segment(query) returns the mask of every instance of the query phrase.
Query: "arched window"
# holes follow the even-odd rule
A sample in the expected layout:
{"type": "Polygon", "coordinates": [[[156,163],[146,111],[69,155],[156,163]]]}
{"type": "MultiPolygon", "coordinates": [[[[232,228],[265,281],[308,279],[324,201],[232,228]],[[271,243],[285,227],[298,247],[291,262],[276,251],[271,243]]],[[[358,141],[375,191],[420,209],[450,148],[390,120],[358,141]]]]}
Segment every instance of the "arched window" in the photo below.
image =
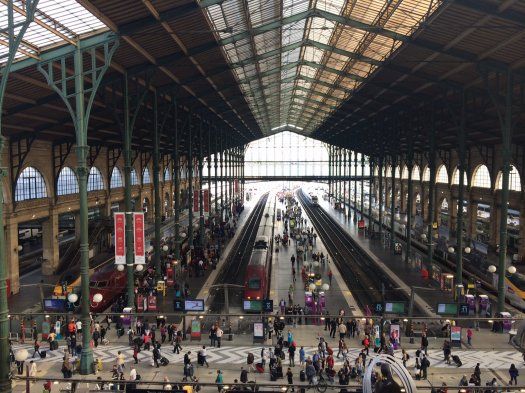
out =
{"type": "Polygon", "coordinates": [[[123,182],[122,175],[120,171],[117,167],[114,167],[112,171],[110,182],[110,189],[118,188],[123,187],[123,182]]]}
{"type": "Polygon", "coordinates": [[[429,166],[426,166],[423,172],[423,181],[425,182],[429,182],[430,180],[430,170],[429,166]]]}
{"type": "Polygon", "coordinates": [[[169,166],[165,168],[164,173],[164,182],[169,181],[170,181],[172,177],[171,175],[171,171],[169,166]]]}
{"type": "Polygon", "coordinates": [[[399,171],[401,171],[399,166],[398,165],[395,169],[395,178],[398,179],[400,178],[401,172],[399,171]]]}
{"type": "Polygon", "coordinates": [[[91,191],[102,190],[104,189],[104,184],[102,176],[100,171],[96,167],[92,167],[89,174],[88,179],[87,192],[91,191]]]}
{"type": "MultiPolygon", "coordinates": [[[[452,185],[459,185],[459,169],[456,167],[454,171],[453,170],[452,185]]],[[[468,179],[466,173],[467,172],[464,172],[463,183],[466,186],[468,183],[468,179]]]]}
{"type": "Polygon", "coordinates": [[[130,175],[131,179],[131,184],[132,186],[140,184],[139,183],[137,173],[135,169],[133,168],[132,167],[130,175]]]}
{"type": "Polygon", "coordinates": [[[15,191],[15,201],[21,201],[42,198],[47,198],[47,191],[44,178],[38,170],[32,167],[26,167],[21,173],[17,181],[15,191]]]}
{"type": "Polygon", "coordinates": [[[449,180],[448,173],[446,168],[445,165],[440,165],[437,170],[436,175],[436,183],[441,183],[448,184],[449,180]]]}
{"type": "Polygon", "coordinates": [[[391,178],[392,175],[392,171],[391,166],[387,166],[386,168],[385,177],[387,178],[391,178]]]}
{"type": "Polygon", "coordinates": [[[151,182],[150,173],[148,168],[146,166],[143,171],[142,177],[143,181],[143,184],[150,184],[151,182]]]}
{"type": "MultiPolygon", "coordinates": [[[[509,190],[514,191],[520,191],[522,190],[521,185],[521,180],[520,175],[517,169],[513,166],[511,168],[509,179],[509,190]]],[[[496,189],[501,190],[502,188],[502,173],[501,170],[498,174],[496,182],[496,189]]]]}
{"type": "Polygon", "coordinates": [[[404,166],[403,169],[401,177],[401,179],[408,179],[409,175],[409,172],[407,166],[404,166]]]}
{"type": "Polygon", "coordinates": [[[374,171],[374,176],[377,177],[379,176],[379,173],[378,166],[375,166],[374,171]]]}
{"type": "Polygon", "coordinates": [[[488,169],[485,165],[479,165],[475,170],[472,177],[472,187],[486,188],[490,189],[491,188],[491,184],[490,173],[488,169]]]}
{"type": "Polygon", "coordinates": [[[64,167],[60,172],[58,177],[57,184],[57,195],[60,196],[64,195],[75,194],[79,192],[79,187],[77,178],[75,173],[72,169],[68,167],[64,167]]]}
{"type": "Polygon", "coordinates": [[[412,172],[412,180],[416,181],[420,181],[420,169],[418,165],[414,165],[412,172]]]}

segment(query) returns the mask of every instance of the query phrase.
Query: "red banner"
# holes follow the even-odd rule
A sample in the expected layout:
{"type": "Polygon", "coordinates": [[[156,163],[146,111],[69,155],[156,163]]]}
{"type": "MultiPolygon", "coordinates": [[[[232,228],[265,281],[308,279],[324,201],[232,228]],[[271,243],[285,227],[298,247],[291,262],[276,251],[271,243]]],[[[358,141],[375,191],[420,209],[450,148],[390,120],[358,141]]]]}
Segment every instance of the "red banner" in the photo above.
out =
{"type": "Polygon", "coordinates": [[[194,190],[193,193],[193,212],[198,212],[199,210],[199,192],[198,190],[194,190]]]}
{"type": "Polygon", "coordinates": [[[207,189],[203,191],[203,196],[204,212],[209,212],[209,189],[208,191],[207,189]]]}
{"type": "Polygon", "coordinates": [[[135,259],[134,264],[145,264],[145,246],[144,223],[144,213],[133,213],[134,235],[134,247],[135,259]]]}
{"type": "Polygon", "coordinates": [[[234,182],[234,192],[237,193],[239,192],[239,183],[238,179],[235,179],[234,182]]]}
{"type": "Polygon", "coordinates": [[[126,252],[125,243],[125,214],[116,212],[114,214],[114,232],[115,254],[115,264],[126,264],[125,257],[126,252]]]}

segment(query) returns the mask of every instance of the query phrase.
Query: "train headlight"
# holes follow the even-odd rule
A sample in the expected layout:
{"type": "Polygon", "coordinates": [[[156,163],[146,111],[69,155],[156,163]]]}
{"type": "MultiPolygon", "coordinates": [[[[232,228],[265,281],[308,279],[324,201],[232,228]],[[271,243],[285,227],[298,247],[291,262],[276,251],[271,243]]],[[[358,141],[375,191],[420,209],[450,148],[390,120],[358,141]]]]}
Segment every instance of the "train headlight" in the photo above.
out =
{"type": "Polygon", "coordinates": [[[98,293],[96,293],[93,297],[93,301],[96,303],[100,303],[103,299],[103,298],[102,294],[98,293]]]}
{"type": "Polygon", "coordinates": [[[258,300],[260,300],[260,297],[258,296],[255,298],[258,300]]]}
{"type": "Polygon", "coordinates": [[[246,298],[249,300],[251,300],[251,297],[249,296],[246,298]]]}
{"type": "Polygon", "coordinates": [[[67,298],[70,303],[76,303],[78,299],[78,295],[74,293],[70,293],[72,294],[69,294],[67,298]]]}
{"type": "Polygon", "coordinates": [[[512,266],[509,266],[507,270],[509,274],[513,274],[516,273],[517,270],[516,267],[511,265],[512,266]]]}

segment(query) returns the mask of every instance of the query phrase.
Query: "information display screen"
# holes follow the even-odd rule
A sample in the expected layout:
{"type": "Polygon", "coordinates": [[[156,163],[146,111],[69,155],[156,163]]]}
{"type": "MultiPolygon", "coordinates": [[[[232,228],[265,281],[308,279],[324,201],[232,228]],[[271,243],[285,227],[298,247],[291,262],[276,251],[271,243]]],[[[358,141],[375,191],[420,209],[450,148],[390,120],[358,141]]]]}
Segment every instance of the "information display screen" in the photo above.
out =
{"type": "Polygon", "coordinates": [[[437,314],[442,315],[456,315],[458,311],[458,305],[455,303],[438,303],[437,308],[437,314]]]}
{"type": "Polygon", "coordinates": [[[263,323],[255,322],[253,326],[254,332],[254,338],[264,338],[265,336],[264,331],[264,327],[263,323]]]}
{"type": "Polygon", "coordinates": [[[44,299],[44,311],[55,312],[62,312],[66,311],[66,300],[64,299],[44,299]]]}
{"type": "Polygon", "coordinates": [[[185,300],[184,306],[185,310],[185,311],[196,312],[204,311],[204,300],[202,299],[195,299],[193,300],[185,300]]]}
{"type": "Polygon", "coordinates": [[[261,312],[262,310],[262,301],[260,300],[244,300],[243,303],[243,310],[247,312],[261,312]]]}
{"type": "Polygon", "coordinates": [[[405,312],[405,303],[403,302],[385,302],[384,308],[384,312],[387,313],[400,314],[404,314],[405,312]]]}

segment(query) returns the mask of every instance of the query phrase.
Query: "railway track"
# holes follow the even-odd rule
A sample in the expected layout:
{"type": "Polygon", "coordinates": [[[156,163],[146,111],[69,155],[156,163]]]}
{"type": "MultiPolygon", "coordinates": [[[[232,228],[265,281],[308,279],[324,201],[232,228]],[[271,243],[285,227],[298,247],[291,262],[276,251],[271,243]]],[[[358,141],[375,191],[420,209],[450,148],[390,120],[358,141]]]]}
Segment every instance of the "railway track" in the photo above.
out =
{"type": "MultiPolygon", "coordinates": [[[[307,199],[302,190],[297,194],[316,231],[332,257],[333,261],[355,297],[360,307],[365,310],[367,306],[372,310],[373,303],[387,300],[404,301],[408,302],[408,298],[401,292],[396,290],[394,284],[386,274],[375,268],[368,258],[354,242],[322,208],[315,208],[307,199]]],[[[418,311],[415,305],[414,311],[418,311]]]]}
{"type": "MultiPolygon", "coordinates": [[[[243,285],[245,267],[248,264],[255,239],[268,197],[270,193],[266,193],[259,200],[253,210],[239,237],[233,246],[220,274],[217,275],[214,285],[226,284],[243,285]]],[[[224,305],[223,302],[224,297],[223,288],[217,287],[209,306],[209,312],[221,312],[224,305]]],[[[241,300],[241,296],[230,298],[230,305],[235,306],[241,306],[233,302],[241,300]]]]}

